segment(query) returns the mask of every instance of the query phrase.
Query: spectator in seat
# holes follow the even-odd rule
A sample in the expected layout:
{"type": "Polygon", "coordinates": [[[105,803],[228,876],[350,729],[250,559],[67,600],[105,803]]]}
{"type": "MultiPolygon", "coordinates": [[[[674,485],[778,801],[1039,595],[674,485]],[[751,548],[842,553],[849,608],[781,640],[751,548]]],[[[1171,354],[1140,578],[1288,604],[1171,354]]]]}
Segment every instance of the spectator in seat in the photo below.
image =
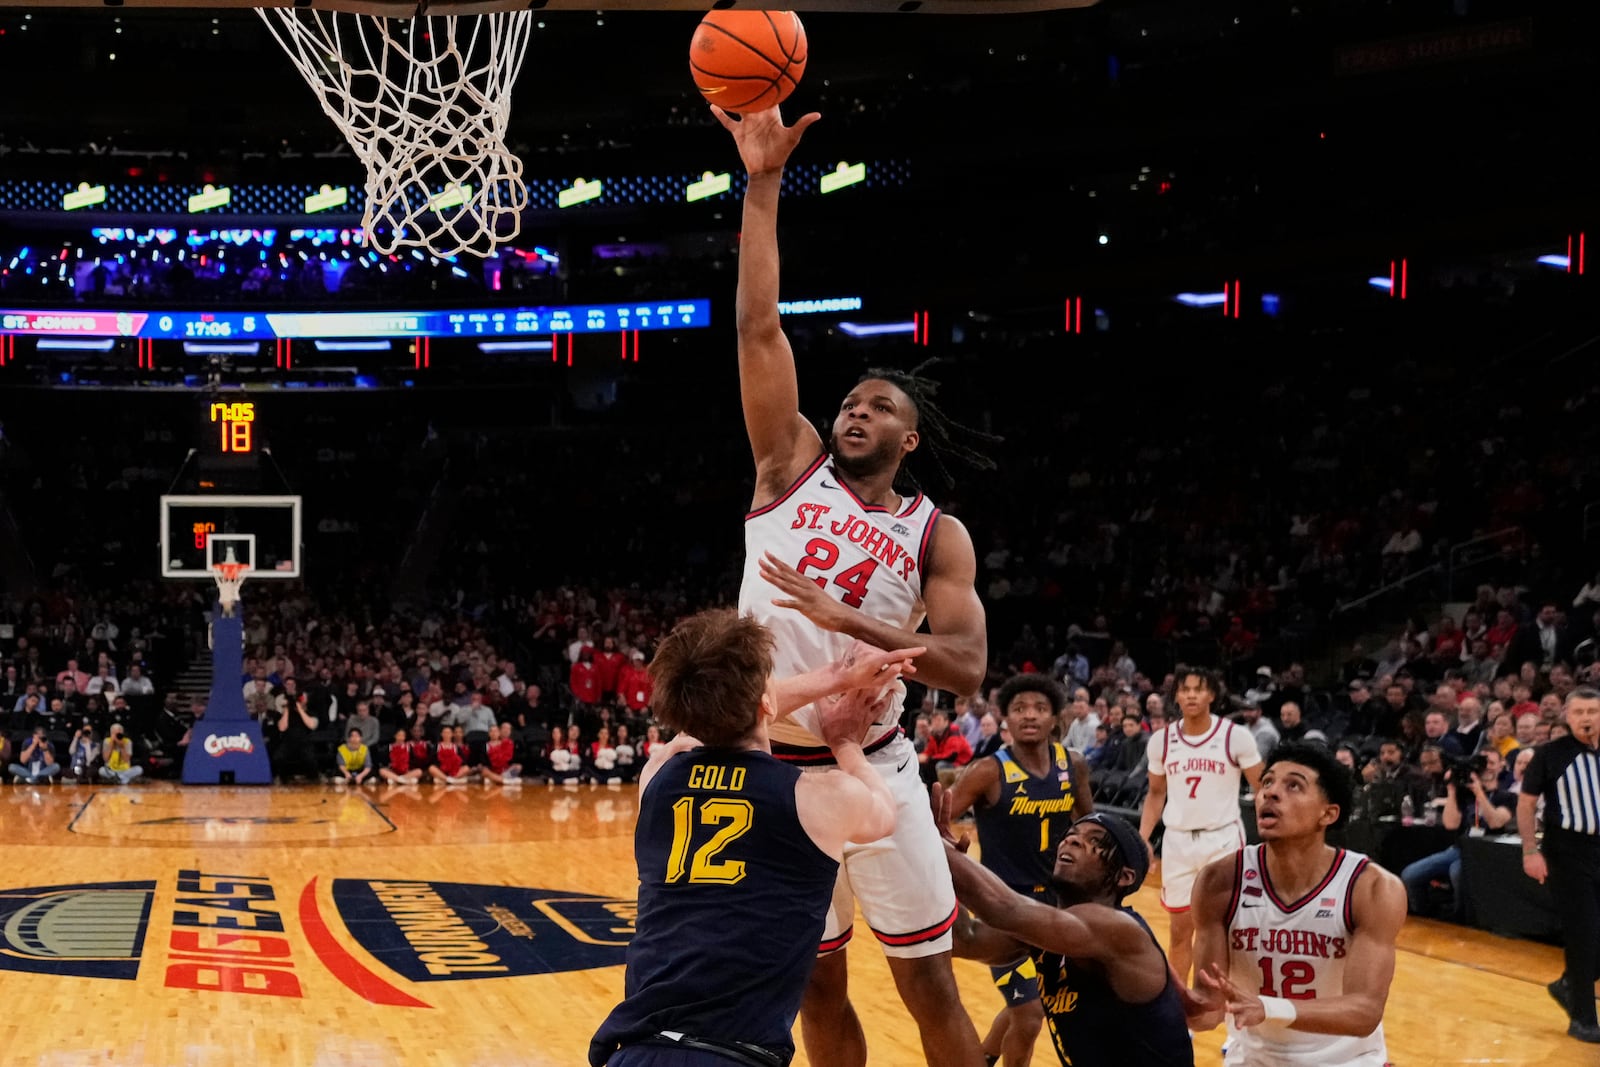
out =
{"type": "Polygon", "coordinates": [[[370,748],[381,740],[381,725],[377,717],[372,714],[370,703],[364,699],[356,703],[354,713],[346,720],[344,733],[346,737],[352,729],[361,735],[363,745],[370,748]]]}
{"type": "Polygon", "coordinates": [[[1268,759],[1272,750],[1282,739],[1280,732],[1270,719],[1263,716],[1259,706],[1246,703],[1239,714],[1239,720],[1250,732],[1254,738],[1263,761],[1268,759]]]}
{"type": "Polygon", "coordinates": [[[152,682],[144,674],[142,666],[136,663],[129,667],[128,676],[120,686],[122,695],[130,698],[149,697],[154,695],[155,689],[152,682]]]}
{"type": "Polygon", "coordinates": [[[1307,724],[1303,723],[1301,706],[1295,701],[1286,701],[1279,707],[1280,724],[1279,733],[1281,742],[1299,742],[1304,740],[1308,731],[1307,724]]]}
{"type": "Polygon", "coordinates": [[[1072,699],[1063,716],[1064,724],[1063,742],[1066,747],[1083,752],[1094,743],[1096,729],[1102,722],[1090,703],[1088,690],[1077,686],[1072,693],[1072,699]]]}
{"type": "Polygon", "coordinates": [[[143,768],[133,763],[133,748],[131,740],[126,736],[121,723],[113,723],[103,746],[103,764],[98,772],[102,778],[125,786],[143,774],[143,768]]]}
{"type": "Polygon", "coordinates": [[[120,691],[120,685],[115,675],[111,664],[106,663],[99,666],[97,674],[91,678],[83,689],[85,695],[113,694],[120,691]]]}
{"type": "Polygon", "coordinates": [[[65,692],[69,680],[73,685],[73,692],[83,693],[87,688],[91,679],[87,673],[80,669],[78,659],[72,658],[67,661],[66,668],[56,674],[54,681],[55,690],[65,692]]]}
{"type": "Polygon", "coordinates": [[[930,732],[926,746],[918,756],[922,780],[929,785],[938,780],[939,770],[953,770],[964,766],[972,759],[973,751],[963,735],[951,728],[949,713],[943,709],[935,709],[930,716],[930,732]]]}
{"type": "Polygon", "coordinates": [[[595,653],[592,646],[582,646],[578,652],[578,659],[573,664],[569,673],[569,686],[575,699],[582,709],[590,709],[599,703],[602,695],[599,672],[594,660],[595,653]]]}
{"type": "Polygon", "coordinates": [[[623,654],[618,648],[616,638],[609,635],[603,638],[601,649],[594,654],[594,662],[602,700],[610,700],[615,698],[619,691],[620,673],[625,661],[623,654]]]}
{"type": "Polygon", "coordinates": [[[34,726],[32,735],[21,749],[18,762],[10,765],[9,769],[16,781],[35,784],[53,779],[61,774],[62,768],[56,759],[53,746],[47,738],[43,724],[34,726]]]}
{"type": "Polygon", "coordinates": [[[476,766],[482,766],[486,758],[486,748],[490,738],[490,728],[497,723],[493,710],[484,703],[483,693],[475,688],[470,695],[470,702],[466,708],[457,710],[453,715],[453,723],[461,740],[470,750],[469,762],[476,766]]]}
{"type": "Polygon", "coordinates": [[[977,760],[991,755],[1003,745],[999,723],[993,712],[985,712],[980,721],[980,737],[978,745],[973,748],[973,759],[977,760]]]}
{"type": "Polygon", "coordinates": [[[617,683],[619,695],[624,705],[630,713],[637,717],[642,715],[648,710],[653,692],[653,682],[645,664],[645,654],[637,649],[631,653],[628,663],[621,668],[617,683]]]}
{"type": "Polygon", "coordinates": [[[273,689],[264,671],[258,671],[256,675],[244,688],[243,694],[247,711],[251,716],[259,721],[269,721],[272,716],[281,710],[278,706],[273,689]]]}
{"type": "MultiPolygon", "coordinates": [[[[1487,772],[1463,773],[1453,767],[1443,773],[1445,802],[1439,816],[1443,828],[1459,834],[1474,830],[1494,834],[1506,833],[1513,829],[1515,797],[1499,788],[1497,780],[1487,772]]],[[[1408,865],[1401,873],[1413,914],[1428,914],[1428,889],[1435,880],[1447,878],[1453,891],[1454,900],[1451,917],[1459,922],[1471,922],[1466,890],[1462,877],[1462,861],[1459,843],[1408,865]]]]}
{"type": "Polygon", "coordinates": [[[1509,761],[1511,754],[1517,750],[1519,746],[1516,739],[1514,718],[1497,701],[1491,705],[1482,748],[1494,748],[1509,761]]]}
{"type": "Polygon", "coordinates": [[[1457,721],[1454,729],[1448,730],[1440,743],[1446,754],[1464,758],[1477,752],[1483,739],[1482,704],[1476,697],[1469,695],[1459,699],[1456,710],[1457,721]]]}

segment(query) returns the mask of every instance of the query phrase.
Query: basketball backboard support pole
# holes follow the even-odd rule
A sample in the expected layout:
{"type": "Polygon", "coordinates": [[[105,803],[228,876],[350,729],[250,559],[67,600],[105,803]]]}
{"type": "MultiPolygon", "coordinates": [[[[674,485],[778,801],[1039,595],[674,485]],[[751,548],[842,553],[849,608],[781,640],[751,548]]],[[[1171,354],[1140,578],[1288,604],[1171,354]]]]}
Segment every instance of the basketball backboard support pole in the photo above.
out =
{"type": "MultiPolygon", "coordinates": [[[[409,18],[420,13],[435,15],[471,15],[499,11],[577,11],[592,14],[597,8],[596,0],[474,0],[470,2],[419,2],[415,0],[314,0],[310,3],[276,0],[247,2],[243,0],[123,0],[111,6],[106,0],[0,0],[0,6],[29,8],[84,7],[213,9],[267,7],[300,7],[315,10],[352,12],[391,18],[409,18]]],[[[735,0],[714,5],[720,8],[873,14],[996,15],[1091,7],[1099,0],[735,0]]],[[[704,14],[711,5],[703,0],[608,0],[602,6],[607,13],[630,10],[679,11],[704,14]]]]}

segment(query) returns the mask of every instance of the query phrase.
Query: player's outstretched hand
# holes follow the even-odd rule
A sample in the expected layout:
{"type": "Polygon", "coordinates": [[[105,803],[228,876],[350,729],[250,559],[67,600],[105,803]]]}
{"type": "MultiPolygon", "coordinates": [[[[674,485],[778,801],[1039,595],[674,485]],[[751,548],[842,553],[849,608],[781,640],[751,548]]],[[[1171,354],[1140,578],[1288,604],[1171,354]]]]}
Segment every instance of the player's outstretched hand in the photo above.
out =
{"type": "Polygon", "coordinates": [[[953,795],[938,782],[934,782],[931,787],[930,796],[931,807],[937,830],[945,843],[965,854],[971,845],[971,836],[964,832],[959,839],[955,837],[952,828],[953,795]]]}
{"type": "Polygon", "coordinates": [[[1236,1028],[1248,1028],[1256,1026],[1265,1021],[1265,1009],[1259,997],[1236,986],[1219,966],[1213,965],[1200,973],[1201,982],[1224,1001],[1225,1011],[1232,1016],[1236,1028]]]}
{"type": "Polygon", "coordinates": [[[761,576],[785,595],[772,599],[773,606],[797,610],[821,629],[842,633],[849,619],[849,613],[855,610],[830,596],[812,580],[800,574],[798,570],[769,551],[758,562],[761,576]]]}
{"type": "Polygon", "coordinates": [[[839,692],[855,689],[877,688],[887,691],[901,675],[915,674],[914,658],[927,652],[926,646],[916,646],[886,652],[858,639],[844,657],[832,664],[839,692]]]}
{"type": "Polygon", "coordinates": [[[888,707],[892,695],[879,687],[857,688],[818,702],[819,726],[822,738],[829,748],[836,748],[842,744],[861,744],[871,726],[888,707]]]}
{"type": "Polygon", "coordinates": [[[732,133],[747,172],[752,176],[781,170],[806,129],[821,118],[819,113],[807,113],[790,125],[784,127],[778,105],[763,111],[747,113],[736,119],[713,103],[711,110],[720,123],[732,133]]]}

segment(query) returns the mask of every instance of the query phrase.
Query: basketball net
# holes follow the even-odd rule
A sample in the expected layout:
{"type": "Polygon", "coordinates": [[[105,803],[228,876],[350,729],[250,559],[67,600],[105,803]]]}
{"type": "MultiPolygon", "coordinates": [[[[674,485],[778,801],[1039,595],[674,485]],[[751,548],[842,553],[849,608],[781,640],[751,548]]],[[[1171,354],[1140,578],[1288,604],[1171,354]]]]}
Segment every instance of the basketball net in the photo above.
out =
{"type": "Polygon", "coordinates": [[[212,568],[219,591],[219,603],[224,614],[231,617],[235,606],[238,602],[240,590],[249,567],[242,563],[229,561],[213,564],[212,568]]]}
{"type": "Polygon", "coordinates": [[[419,248],[443,258],[469,251],[483,256],[517,236],[528,200],[521,162],[505,145],[512,88],[526,54],[532,16],[529,10],[466,16],[444,15],[397,19],[300,7],[256,9],[346,138],[367,171],[363,225],[371,248],[387,256],[402,248],[419,248]]]}

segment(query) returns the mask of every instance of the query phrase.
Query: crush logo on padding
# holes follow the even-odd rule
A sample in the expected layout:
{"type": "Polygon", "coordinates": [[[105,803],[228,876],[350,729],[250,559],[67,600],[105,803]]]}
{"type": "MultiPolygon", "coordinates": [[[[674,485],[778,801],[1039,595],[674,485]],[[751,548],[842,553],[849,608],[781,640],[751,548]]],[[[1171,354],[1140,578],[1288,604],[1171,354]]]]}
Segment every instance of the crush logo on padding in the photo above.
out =
{"type": "Polygon", "coordinates": [[[637,902],[554,890],[440,882],[339,879],[332,884],[333,903],[350,936],[378,961],[413,983],[535,975],[620,965],[635,928],[637,902]]]}
{"type": "Polygon", "coordinates": [[[136,980],[156,885],[155,881],[129,881],[0,890],[0,969],[32,973],[125,980],[136,980]]]}

